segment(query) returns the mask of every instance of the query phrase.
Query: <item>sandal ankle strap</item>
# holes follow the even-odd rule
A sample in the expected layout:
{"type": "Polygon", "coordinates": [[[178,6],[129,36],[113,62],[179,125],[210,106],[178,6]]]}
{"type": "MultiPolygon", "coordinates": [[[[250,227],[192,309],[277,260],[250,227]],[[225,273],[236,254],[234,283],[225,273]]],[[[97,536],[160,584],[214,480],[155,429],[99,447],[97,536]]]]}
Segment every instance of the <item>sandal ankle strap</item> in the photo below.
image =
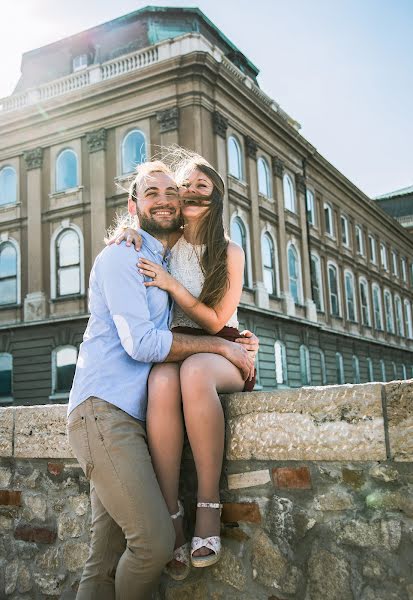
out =
{"type": "Polygon", "coordinates": [[[184,515],[184,508],[180,500],[177,501],[178,506],[178,510],[175,514],[171,514],[170,517],[173,520],[178,519],[176,518],[183,517],[184,515]]]}
{"type": "Polygon", "coordinates": [[[223,508],[223,504],[218,502],[218,503],[201,502],[197,502],[197,508],[206,508],[221,509],[223,508]]]}

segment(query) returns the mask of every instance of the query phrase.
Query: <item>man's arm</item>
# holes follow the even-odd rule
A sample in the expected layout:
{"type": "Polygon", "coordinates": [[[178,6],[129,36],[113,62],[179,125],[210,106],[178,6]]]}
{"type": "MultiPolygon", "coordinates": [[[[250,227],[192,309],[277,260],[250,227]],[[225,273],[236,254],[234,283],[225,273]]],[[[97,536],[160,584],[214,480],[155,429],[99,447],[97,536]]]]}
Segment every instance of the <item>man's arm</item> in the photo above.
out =
{"type": "Polygon", "coordinates": [[[172,345],[169,353],[164,362],[175,362],[183,360],[196,353],[212,353],[222,355],[240,369],[245,380],[254,373],[254,360],[252,355],[243,346],[221,338],[212,336],[194,336],[183,334],[174,333],[172,345]]]}

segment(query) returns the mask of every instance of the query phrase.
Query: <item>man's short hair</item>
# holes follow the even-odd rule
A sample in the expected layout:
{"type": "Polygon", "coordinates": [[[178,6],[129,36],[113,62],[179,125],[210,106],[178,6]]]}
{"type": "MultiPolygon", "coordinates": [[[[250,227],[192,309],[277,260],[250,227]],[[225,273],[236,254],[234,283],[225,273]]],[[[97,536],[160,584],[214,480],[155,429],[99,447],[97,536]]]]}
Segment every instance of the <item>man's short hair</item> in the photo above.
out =
{"type": "Polygon", "coordinates": [[[149,161],[139,164],[136,169],[137,173],[134,179],[131,184],[129,191],[129,197],[136,202],[137,200],[137,191],[139,186],[144,179],[150,175],[154,173],[164,173],[171,177],[175,181],[174,175],[170,168],[166,164],[161,161],[157,160],[158,161],[149,161]]]}

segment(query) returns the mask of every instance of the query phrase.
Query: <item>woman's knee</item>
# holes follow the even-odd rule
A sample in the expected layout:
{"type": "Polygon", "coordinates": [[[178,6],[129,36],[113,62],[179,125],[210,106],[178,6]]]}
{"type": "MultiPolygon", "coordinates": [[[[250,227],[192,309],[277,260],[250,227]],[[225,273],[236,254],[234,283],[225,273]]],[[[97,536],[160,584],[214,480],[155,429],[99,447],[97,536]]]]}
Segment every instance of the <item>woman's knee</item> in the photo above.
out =
{"type": "Polygon", "coordinates": [[[148,382],[148,390],[149,400],[152,406],[156,403],[161,403],[164,408],[168,406],[178,406],[181,402],[181,397],[179,371],[179,367],[176,365],[157,365],[152,370],[148,382]]]}
{"type": "Polygon", "coordinates": [[[196,354],[186,359],[182,364],[180,370],[180,377],[181,387],[183,384],[187,385],[188,383],[196,385],[208,383],[213,384],[211,380],[211,375],[208,371],[208,355],[200,354],[196,354]]]}

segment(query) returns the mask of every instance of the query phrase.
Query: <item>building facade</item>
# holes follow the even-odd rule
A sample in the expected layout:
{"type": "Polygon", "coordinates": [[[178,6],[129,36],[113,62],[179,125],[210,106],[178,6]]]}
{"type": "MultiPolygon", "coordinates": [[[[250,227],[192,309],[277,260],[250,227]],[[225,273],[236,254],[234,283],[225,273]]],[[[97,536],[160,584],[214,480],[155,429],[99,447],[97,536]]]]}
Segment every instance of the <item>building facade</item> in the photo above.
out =
{"type": "Polygon", "coordinates": [[[374,199],[378,206],[388,214],[394,218],[411,234],[413,234],[413,186],[408,187],[385,194],[379,196],[374,199]]]}
{"type": "Polygon", "coordinates": [[[413,376],[412,290],[413,286],[413,241],[406,231],[330,164],[300,133],[298,124],[256,85],[257,68],[197,9],[147,8],[23,55],[21,79],[14,93],[0,102],[0,403],[27,404],[67,401],[78,349],[88,319],[87,304],[88,278],[94,259],[103,247],[104,233],[119,211],[126,209],[126,188],[136,165],[159,147],[176,143],[199,152],[218,168],[226,181],[225,222],[232,237],[246,252],[243,294],[239,312],[241,324],[256,332],[261,342],[258,365],[258,386],[263,389],[406,378],[413,376]]]}

